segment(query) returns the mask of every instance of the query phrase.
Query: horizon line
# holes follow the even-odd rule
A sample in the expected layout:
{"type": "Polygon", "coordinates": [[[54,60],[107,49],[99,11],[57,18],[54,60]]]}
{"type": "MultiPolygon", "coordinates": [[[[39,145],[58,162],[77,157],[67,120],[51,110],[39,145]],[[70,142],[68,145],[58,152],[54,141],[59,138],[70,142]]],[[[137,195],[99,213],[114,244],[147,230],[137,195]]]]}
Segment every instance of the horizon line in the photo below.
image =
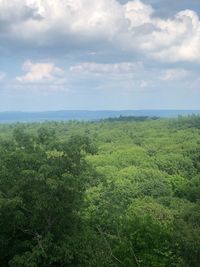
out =
{"type": "Polygon", "coordinates": [[[134,111],[200,111],[200,109],[184,109],[166,108],[158,109],[154,108],[156,109],[66,109],[48,110],[4,110],[0,111],[0,113],[37,113],[54,112],[109,112],[134,111]]]}

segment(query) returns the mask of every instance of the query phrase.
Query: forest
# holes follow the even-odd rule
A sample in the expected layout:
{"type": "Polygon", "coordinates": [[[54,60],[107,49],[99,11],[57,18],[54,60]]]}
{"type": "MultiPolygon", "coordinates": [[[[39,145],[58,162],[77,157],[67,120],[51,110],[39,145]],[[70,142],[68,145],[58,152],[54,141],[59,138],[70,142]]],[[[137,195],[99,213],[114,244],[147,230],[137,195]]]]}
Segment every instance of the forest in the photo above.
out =
{"type": "Polygon", "coordinates": [[[62,122],[26,123],[0,124],[0,267],[8,267],[119,267],[200,267],[200,116],[192,115],[168,119],[141,117],[121,117],[89,122],[74,121],[62,122]]]}

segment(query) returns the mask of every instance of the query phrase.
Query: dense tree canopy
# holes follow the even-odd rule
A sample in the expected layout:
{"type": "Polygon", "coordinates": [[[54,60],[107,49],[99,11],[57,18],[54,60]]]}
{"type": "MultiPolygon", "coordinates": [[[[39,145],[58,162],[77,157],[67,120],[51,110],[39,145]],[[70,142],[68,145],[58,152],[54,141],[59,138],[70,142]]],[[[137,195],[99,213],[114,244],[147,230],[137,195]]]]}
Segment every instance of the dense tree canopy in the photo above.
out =
{"type": "Polygon", "coordinates": [[[44,123],[0,125],[0,261],[2,267],[78,266],[93,267],[121,266],[126,267],[199,267],[200,257],[200,117],[195,116],[170,119],[123,117],[96,122],[50,122],[44,123]]]}

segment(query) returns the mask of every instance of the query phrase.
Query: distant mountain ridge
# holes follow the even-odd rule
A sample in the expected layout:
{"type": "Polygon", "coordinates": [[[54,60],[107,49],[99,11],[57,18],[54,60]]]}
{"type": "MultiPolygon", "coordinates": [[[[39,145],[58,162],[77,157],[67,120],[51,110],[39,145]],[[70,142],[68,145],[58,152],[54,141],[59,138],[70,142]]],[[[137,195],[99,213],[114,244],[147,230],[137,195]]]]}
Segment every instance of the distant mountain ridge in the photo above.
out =
{"type": "Polygon", "coordinates": [[[27,122],[33,122],[56,121],[67,121],[72,120],[87,121],[98,120],[102,119],[113,118],[121,116],[140,116],[159,117],[163,118],[172,117],[176,117],[180,115],[184,116],[194,114],[200,114],[200,110],[101,110],[97,111],[81,110],[63,110],[61,111],[55,111],[33,112],[26,112],[14,111],[0,112],[0,123],[4,123],[27,122]]]}

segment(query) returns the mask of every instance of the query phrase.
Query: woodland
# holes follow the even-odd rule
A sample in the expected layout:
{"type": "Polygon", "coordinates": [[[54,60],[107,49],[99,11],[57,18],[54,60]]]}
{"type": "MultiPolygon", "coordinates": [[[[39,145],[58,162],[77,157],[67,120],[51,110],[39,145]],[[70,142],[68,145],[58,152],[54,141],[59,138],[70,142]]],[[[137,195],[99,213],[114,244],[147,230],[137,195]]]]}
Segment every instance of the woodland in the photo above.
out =
{"type": "Polygon", "coordinates": [[[0,129],[0,267],[8,267],[119,267],[200,267],[200,116],[192,115],[168,119],[141,117],[122,117],[90,122],[73,121],[65,122],[57,122],[1,124],[0,129]]]}

